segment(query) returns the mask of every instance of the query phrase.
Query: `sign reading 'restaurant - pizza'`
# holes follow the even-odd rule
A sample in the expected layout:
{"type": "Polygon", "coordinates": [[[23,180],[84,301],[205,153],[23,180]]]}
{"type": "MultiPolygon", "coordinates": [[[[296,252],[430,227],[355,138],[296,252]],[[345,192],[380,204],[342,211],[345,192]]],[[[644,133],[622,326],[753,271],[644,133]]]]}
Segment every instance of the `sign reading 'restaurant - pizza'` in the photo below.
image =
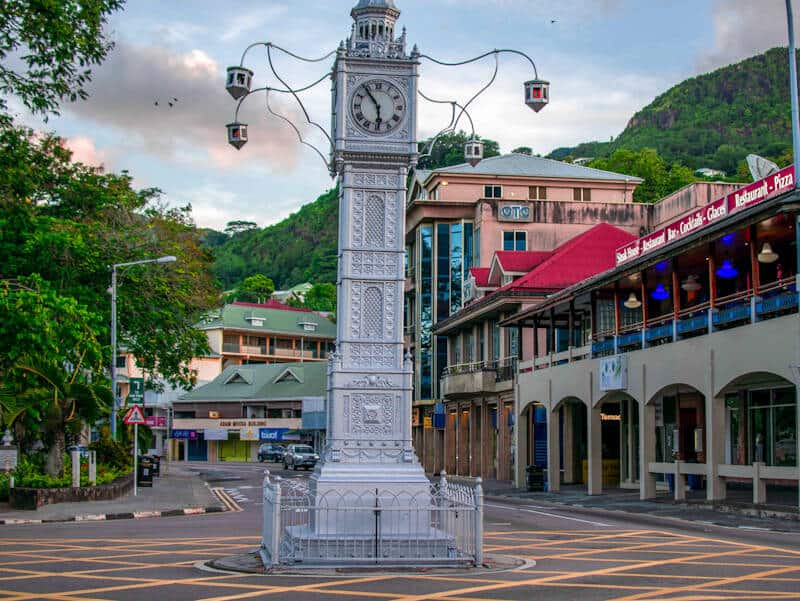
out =
{"type": "Polygon", "coordinates": [[[723,218],[732,213],[746,208],[794,188],[794,167],[790,166],[759,181],[737,190],[710,204],[700,208],[656,231],[621,247],[616,250],[616,264],[620,265],[639,256],[649,253],[723,218]]]}

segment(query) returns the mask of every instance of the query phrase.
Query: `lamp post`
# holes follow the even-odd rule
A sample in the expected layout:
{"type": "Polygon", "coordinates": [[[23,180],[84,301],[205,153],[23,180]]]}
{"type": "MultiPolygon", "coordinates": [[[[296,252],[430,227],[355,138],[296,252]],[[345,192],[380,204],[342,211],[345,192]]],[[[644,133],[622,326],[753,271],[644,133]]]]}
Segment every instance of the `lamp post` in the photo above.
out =
{"type": "Polygon", "coordinates": [[[113,399],[111,415],[111,435],[113,440],[116,440],[117,426],[117,414],[119,403],[117,392],[116,363],[117,359],[116,354],[117,347],[116,332],[117,323],[116,314],[117,310],[116,303],[117,270],[120,268],[149,263],[167,263],[177,261],[176,257],[171,255],[156,258],[115,264],[111,265],[111,286],[109,290],[111,295],[111,337],[112,355],[110,367],[111,373],[111,383],[113,399]]]}

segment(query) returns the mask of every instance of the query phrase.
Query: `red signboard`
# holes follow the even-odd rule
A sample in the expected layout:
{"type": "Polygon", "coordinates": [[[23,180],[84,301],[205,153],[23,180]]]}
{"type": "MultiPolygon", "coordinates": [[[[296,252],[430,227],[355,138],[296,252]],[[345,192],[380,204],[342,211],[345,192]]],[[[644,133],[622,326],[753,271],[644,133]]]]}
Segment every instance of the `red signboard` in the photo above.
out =
{"type": "Polygon", "coordinates": [[[761,202],[778,194],[788,191],[794,187],[794,170],[792,165],[759,181],[739,189],[710,204],[695,210],[691,213],[646,236],[616,249],[616,265],[620,265],[630,260],[658,249],[671,242],[681,238],[725,217],[730,214],[761,202]]]}
{"type": "Polygon", "coordinates": [[[166,416],[150,416],[146,418],[146,425],[150,427],[166,427],[166,416]]]}

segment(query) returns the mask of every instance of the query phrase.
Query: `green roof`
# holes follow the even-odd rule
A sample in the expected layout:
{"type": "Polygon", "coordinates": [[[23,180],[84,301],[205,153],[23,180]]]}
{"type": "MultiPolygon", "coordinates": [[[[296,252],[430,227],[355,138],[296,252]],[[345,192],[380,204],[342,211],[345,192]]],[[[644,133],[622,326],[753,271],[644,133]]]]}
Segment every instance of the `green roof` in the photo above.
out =
{"type": "Polygon", "coordinates": [[[242,401],[291,399],[296,400],[311,397],[324,397],[326,392],[327,363],[302,363],[297,362],[257,365],[233,365],[226,368],[214,380],[187,393],[179,398],[179,402],[206,401],[226,401],[237,402],[242,401]]]}
{"type": "Polygon", "coordinates": [[[206,330],[223,328],[268,333],[291,334],[297,336],[303,335],[307,337],[336,339],[336,325],[326,318],[311,311],[288,308],[281,308],[273,301],[272,306],[243,303],[232,303],[209,313],[195,326],[199,329],[206,330]]]}

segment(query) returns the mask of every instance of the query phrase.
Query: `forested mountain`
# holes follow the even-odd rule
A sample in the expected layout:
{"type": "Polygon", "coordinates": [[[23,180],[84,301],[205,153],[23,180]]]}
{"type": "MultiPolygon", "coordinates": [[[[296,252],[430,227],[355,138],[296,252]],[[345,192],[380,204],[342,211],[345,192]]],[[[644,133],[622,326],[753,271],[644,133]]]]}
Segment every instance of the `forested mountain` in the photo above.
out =
{"type": "Polygon", "coordinates": [[[791,149],[791,126],[788,75],[788,49],[775,47],[767,52],[703,75],[689,79],[671,88],[633,116],[622,133],[610,142],[589,142],[573,147],[558,148],[550,154],[551,158],[562,159],[566,157],[605,157],[620,149],[636,150],[644,148],[654,148],[664,160],[670,163],[678,161],[693,169],[706,166],[724,170],[730,174],[735,173],[739,164],[749,152],[776,159],[784,158],[791,149]]]}

